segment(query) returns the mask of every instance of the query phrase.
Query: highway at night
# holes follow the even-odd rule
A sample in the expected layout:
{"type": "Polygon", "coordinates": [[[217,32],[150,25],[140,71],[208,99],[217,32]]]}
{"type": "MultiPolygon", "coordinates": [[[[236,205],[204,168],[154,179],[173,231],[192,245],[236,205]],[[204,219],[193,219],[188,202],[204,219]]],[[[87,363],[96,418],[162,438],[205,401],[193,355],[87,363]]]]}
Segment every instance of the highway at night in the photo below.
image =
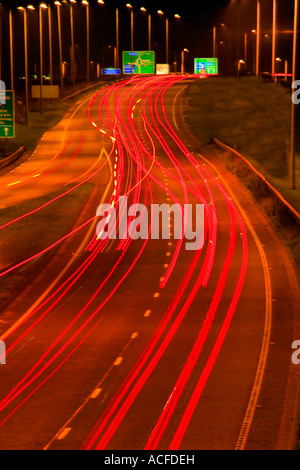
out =
{"type": "MultiPolygon", "coordinates": [[[[287,447],[295,431],[292,418],[296,401],[295,372],[290,361],[297,304],[297,281],[286,249],[262,210],[242,184],[214,155],[203,151],[184,123],[183,112],[188,88],[197,78],[193,75],[131,77],[91,91],[77,102],[61,122],[45,134],[32,156],[14,169],[1,176],[0,208],[4,209],[55,193],[55,198],[1,225],[0,282],[39,262],[34,279],[13,300],[0,315],[0,340],[6,344],[6,365],[0,367],[0,447],[6,449],[63,450],[199,450],[270,449],[287,447]],[[96,208],[105,203],[117,209],[124,195],[131,207],[139,203],[150,210],[153,204],[204,206],[204,244],[200,249],[186,250],[185,239],[133,239],[117,230],[117,236],[101,240],[96,230],[99,219],[96,208]],[[42,240],[49,226],[40,227],[39,250],[33,252],[13,248],[20,240],[20,231],[26,233],[26,244],[35,244],[30,238],[30,220],[87,183],[90,189],[86,202],[82,204],[70,231],[50,245],[42,240]]],[[[171,234],[176,228],[171,210],[169,220],[171,234]]],[[[135,219],[131,213],[128,225],[135,219]]]]}

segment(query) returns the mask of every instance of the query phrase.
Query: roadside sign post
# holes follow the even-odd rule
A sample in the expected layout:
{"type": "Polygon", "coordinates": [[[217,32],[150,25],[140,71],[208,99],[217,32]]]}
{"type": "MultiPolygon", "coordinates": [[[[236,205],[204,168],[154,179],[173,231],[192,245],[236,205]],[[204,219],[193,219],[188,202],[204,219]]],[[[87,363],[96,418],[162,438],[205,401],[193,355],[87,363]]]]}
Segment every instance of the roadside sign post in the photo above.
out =
{"type": "Polygon", "coordinates": [[[214,75],[218,74],[218,59],[216,58],[196,58],[195,61],[195,71],[194,69],[195,74],[201,74],[214,75]]]}
{"type": "Polygon", "coordinates": [[[0,91],[0,138],[5,138],[5,150],[7,154],[8,143],[8,139],[11,139],[15,137],[15,126],[14,103],[14,91],[0,91]]]}
{"type": "Polygon", "coordinates": [[[131,52],[126,50],[123,54],[123,74],[155,74],[155,53],[152,51],[135,51],[131,52]]]}

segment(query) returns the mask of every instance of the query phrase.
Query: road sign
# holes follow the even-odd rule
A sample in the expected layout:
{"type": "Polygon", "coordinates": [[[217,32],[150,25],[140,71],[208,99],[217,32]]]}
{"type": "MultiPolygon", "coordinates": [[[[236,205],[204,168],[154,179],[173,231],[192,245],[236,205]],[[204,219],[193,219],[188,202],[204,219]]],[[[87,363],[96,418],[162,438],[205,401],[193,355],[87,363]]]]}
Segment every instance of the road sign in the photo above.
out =
{"type": "Polygon", "coordinates": [[[0,91],[0,138],[14,138],[15,136],[14,108],[14,91],[0,91]]]}
{"type": "MultiPolygon", "coordinates": [[[[59,97],[59,86],[55,85],[43,85],[42,88],[42,98],[45,99],[58,99],[59,97]]],[[[41,90],[41,89],[40,85],[33,85],[32,88],[32,98],[40,98],[41,90]]]]}
{"type": "Polygon", "coordinates": [[[129,52],[125,51],[123,54],[123,74],[155,74],[155,53],[152,51],[137,51],[129,52]]]}
{"type": "Polygon", "coordinates": [[[170,72],[170,68],[169,64],[157,64],[156,67],[156,71],[157,75],[168,75],[170,72]]]}
{"type": "Polygon", "coordinates": [[[102,69],[102,74],[105,75],[120,75],[121,73],[121,69],[115,68],[105,68],[107,69],[102,69]]]}
{"type": "Polygon", "coordinates": [[[218,59],[216,58],[196,58],[195,61],[195,74],[206,74],[210,75],[214,74],[218,74],[218,59]]]}

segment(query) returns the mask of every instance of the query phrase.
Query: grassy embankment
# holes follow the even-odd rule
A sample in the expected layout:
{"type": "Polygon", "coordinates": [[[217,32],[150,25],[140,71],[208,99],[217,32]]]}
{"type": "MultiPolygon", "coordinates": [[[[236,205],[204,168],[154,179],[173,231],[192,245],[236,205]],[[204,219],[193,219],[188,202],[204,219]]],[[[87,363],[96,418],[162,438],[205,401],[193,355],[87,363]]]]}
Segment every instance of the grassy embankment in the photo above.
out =
{"type": "Polygon", "coordinates": [[[283,237],[292,254],[300,270],[300,241],[299,226],[293,219],[281,214],[280,206],[274,208],[275,200],[271,200],[260,185],[257,177],[253,177],[245,169],[245,165],[211,143],[213,137],[235,149],[251,162],[299,213],[300,211],[300,154],[296,159],[296,190],[289,190],[289,147],[291,96],[289,88],[252,77],[246,77],[239,79],[218,77],[210,80],[197,80],[190,86],[187,96],[187,105],[185,109],[185,119],[190,129],[200,143],[224,162],[228,169],[239,176],[268,214],[283,237]]]}
{"type": "Polygon", "coordinates": [[[266,83],[261,79],[246,77],[239,79],[218,77],[217,79],[196,81],[190,88],[188,94],[188,107],[185,111],[186,121],[193,133],[202,144],[207,144],[214,137],[226,144],[236,149],[250,161],[284,196],[296,209],[300,212],[300,155],[297,155],[297,185],[298,191],[290,191],[289,186],[289,149],[291,96],[289,89],[278,84],[266,83]]]}

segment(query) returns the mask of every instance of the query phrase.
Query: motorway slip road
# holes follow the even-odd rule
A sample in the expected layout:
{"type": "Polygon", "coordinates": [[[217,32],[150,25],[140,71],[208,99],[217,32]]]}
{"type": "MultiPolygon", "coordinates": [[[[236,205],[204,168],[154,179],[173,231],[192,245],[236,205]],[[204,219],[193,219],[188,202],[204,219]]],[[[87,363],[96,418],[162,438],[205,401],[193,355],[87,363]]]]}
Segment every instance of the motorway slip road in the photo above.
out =
{"type": "MultiPolygon", "coordinates": [[[[200,146],[188,132],[182,118],[185,92],[192,77],[169,76],[132,78],[99,91],[82,101],[65,123],[60,125],[42,141],[40,149],[46,160],[35,157],[1,179],[3,191],[2,207],[7,207],[69,185],[91,183],[93,187],[88,203],[78,217],[72,231],[54,245],[28,260],[25,252],[20,260],[0,272],[0,277],[15,275],[26,265],[53,251],[53,257],[36,279],[0,315],[0,338],[6,345],[6,365],[0,365],[0,449],[173,450],[272,449],[291,446],[295,431],[294,421],[297,392],[296,367],[291,364],[291,346],[297,332],[298,285],[292,262],[280,239],[247,190],[211,156],[200,152],[200,146]],[[205,239],[203,249],[188,251],[183,240],[119,239],[102,241],[96,238],[97,207],[104,202],[118,208],[121,196],[127,196],[129,205],[142,204],[150,210],[152,204],[203,204],[205,212],[205,239]],[[59,149],[52,147],[54,142],[61,144],[59,149]]],[[[26,224],[29,216],[24,217],[11,223],[26,224]]],[[[171,214],[169,224],[172,229],[175,221],[171,214]]]]}

